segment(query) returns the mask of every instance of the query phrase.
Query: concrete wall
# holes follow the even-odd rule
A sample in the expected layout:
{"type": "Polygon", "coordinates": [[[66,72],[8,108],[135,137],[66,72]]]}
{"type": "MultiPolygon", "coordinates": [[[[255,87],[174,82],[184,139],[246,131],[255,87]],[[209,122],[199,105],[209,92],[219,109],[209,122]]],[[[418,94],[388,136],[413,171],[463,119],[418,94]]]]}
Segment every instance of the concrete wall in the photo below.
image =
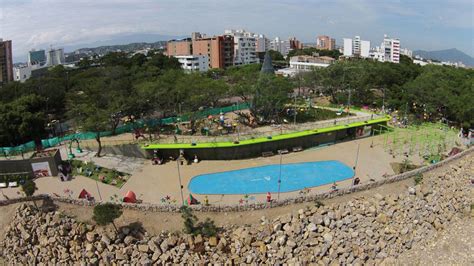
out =
{"type": "Polygon", "coordinates": [[[33,177],[33,171],[30,163],[44,162],[48,162],[51,172],[53,176],[58,176],[58,171],[57,167],[61,161],[61,155],[58,149],[53,156],[49,157],[31,158],[19,160],[0,160],[0,174],[10,174],[28,172],[33,177]]]}
{"type": "MultiPolygon", "coordinates": [[[[285,149],[290,151],[295,147],[301,147],[305,149],[352,139],[356,138],[355,137],[356,128],[350,128],[342,130],[296,138],[288,139],[257,144],[246,145],[224,148],[190,148],[184,150],[185,156],[190,159],[197,155],[200,160],[229,160],[249,158],[262,156],[262,152],[272,152],[276,155],[278,150],[285,149]]],[[[177,158],[179,155],[179,149],[163,149],[159,151],[160,156],[166,159],[170,157],[177,158]]],[[[152,158],[153,150],[147,150],[147,158],[152,158]]]]}

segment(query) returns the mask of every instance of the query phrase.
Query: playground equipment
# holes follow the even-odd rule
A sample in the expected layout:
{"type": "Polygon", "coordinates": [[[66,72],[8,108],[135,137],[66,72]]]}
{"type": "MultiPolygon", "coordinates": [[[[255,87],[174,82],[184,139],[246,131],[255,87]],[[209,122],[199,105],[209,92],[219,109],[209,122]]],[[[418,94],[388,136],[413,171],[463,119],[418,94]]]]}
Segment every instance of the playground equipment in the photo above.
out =
{"type": "Polygon", "coordinates": [[[417,155],[432,163],[440,160],[442,154],[448,151],[453,147],[456,146],[457,132],[453,129],[442,123],[422,123],[424,124],[410,126],[403,128],[386,128],[389,132],[385,135],[384,142],[384,149],[394,156],[401,155],[417,155]]]}
{"type": "Polygon", "coordinates": [[[74,138],[70,140],[68,147],[69,151],[68,155],[68,159],[74,159],[75,157],[74,153],[72,151],[72,147],[73,143],[75,143],[77,144],[76,148],[76,152],[78,153],[82,153],[82,149],[81,149],[79,140],[75,138],[74,138]]]}

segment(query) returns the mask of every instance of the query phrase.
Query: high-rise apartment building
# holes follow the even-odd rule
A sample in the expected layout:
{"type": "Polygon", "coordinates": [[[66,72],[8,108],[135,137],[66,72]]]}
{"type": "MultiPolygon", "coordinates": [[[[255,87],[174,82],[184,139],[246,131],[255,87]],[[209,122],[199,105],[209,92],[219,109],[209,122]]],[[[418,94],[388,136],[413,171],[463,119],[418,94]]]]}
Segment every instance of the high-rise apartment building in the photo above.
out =
{"type": "Polygon", "coordinates": [[[288,40],[282,40],[278,37],[275,38],[275,39],[270,42],[270,50],[272,50],[280,52],[283,56],[287,56],[290,50],[291,50],[290,45],[290,41],[288,40]]]}
{"type": "Polygon", "coordinates": [[[365,58],[369,57],[370,45],[370,41],[361,40],[360,36],[355,36],[354,39],[344,38],[343,40],[344,44],[343,51],[343,55],[349,57],[360,57],[365,58]]]}
{"type": "Polygon", "coordinates": [[[303,44],[298,40],[297,41],[296,37],[292,37],[290,38],[289,39],[290,49],[294,50],[295,49],[301,49],[303,48],[303,44]]]}
{"type": "Polygon", "coordinates": [[[386,35],[384,35],[384,39],[381,45],[381,49],[384,55],[383,60],[387,62],[398,63],[399,63],[400,59],[400,40],[397,38],[391,38],[386,35]]]}
{"type": "Polygon", "coordinates": [[[192,39],[188,38],[180,40],[172,40],[167,42],[167,55],[170,56],[192,55],[192,39]]]}
{"type": "Polygon", "coordinates": [[[322,36],[317,36],[316,43],[316,48],[322,50],[335,50],[336,43],[335,39],[325,35],[320,35],[322,36]]]}
{"type": "Polygon", "coordinates": [[[60,65],[65,63],[64,51],[63,48],[60,48],[56,49],[50,48],[50,49],[46,54],[46,65],[49,66],[53,66],[60,65]]]}
{"type": "MultiPolygon", "coordinates": [[[[382,62],[386,62],[399,63],[400,61],[400,54],[402,50],[400,46],[400,40],[397,38],[391,38],[386,35],[384,35],[384,39],[380,47],[378,46],[374,49],[370,51],[370,57],[375,60],[382,62]]],[[[409,55],[411,53],[407,51],[402,51],[405,52],[409,55]]]]}
{"type": "Polygon", "coordinates": [[[12,44],[11,40],[2,41],[4,40],[0,38],[0,84],[5,84],[14,80],[13,70],[12,49],[12,44]]]}
{"type": "Polygon", "coordinates": [[[263,53],[270,49],[270,41],[265,37],[266,36],[261,34],[259,35],[255,35],[256,41],[256,53],[263,53]]]}
{"type": "Polygon", "coordinates": [[[254,33],[248,32],[242,29],[236,30],[230,29],[232,30],[225,30],[225,35],[233,36],[234,40],[234,65],[243,65],[257,63],[259,62],[256,52],[256,38],[254,33]]]}
{"type": "Polygon", "coordinates": [[[232,66],[234,63],[234,37],[229,35],[222,35],[218,36],[203,38],[192,40],[192,55],[207,55],[209,68],[224,68],[232,66]]]}
{"type": "Polygon", "coordinates": [[[29,66],[36,65],[43,66],[45,65],[47,60],[45,50],[30,50],[28,54],[28,62],[27,62],[29,66]]]}

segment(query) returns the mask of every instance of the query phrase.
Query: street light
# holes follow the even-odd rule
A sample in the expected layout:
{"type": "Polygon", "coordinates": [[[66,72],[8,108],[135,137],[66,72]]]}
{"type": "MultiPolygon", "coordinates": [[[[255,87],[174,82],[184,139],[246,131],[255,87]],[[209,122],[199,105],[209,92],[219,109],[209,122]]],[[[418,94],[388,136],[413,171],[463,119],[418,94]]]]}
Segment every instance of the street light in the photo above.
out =
{"type": "Polygon", "coordinates": [[[180,161],[179,159],[175,161],[177,161],[177,167],[179,180],[180,190],[181,197],[182,201],[182,205],[184,206],[184,202],[183,189],[181,178],[180,172],[180,168],[179,163],[180,165],[180,161]]]}
{"type": "Polygon", "coordinates": [[[282,153],[280,149],[279,154],[280,152],[280,164],[279,171],[278,188],[277,199],[279,202],[280,196],[280,191],[281,183],[282,167],[282,153]]]}

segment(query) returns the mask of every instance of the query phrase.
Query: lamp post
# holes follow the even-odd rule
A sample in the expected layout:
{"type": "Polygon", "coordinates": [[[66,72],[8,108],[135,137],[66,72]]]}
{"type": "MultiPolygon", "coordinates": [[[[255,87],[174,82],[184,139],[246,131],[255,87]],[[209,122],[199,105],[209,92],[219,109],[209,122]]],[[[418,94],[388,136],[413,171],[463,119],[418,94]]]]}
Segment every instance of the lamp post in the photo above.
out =
{"type": "Polygon", "coordinates": [[[279,171],[278,188],[277,199],[279,202],[280,196],[281,181],[282,169],[282,153],[280,149],[279,154],[280,152],[280,166],[279,171]]]}
{"type": "Polygon", "coordinates": [[[356,171],[355,173],[357,167],[359,155],[360,147],[360,143],[358,143],[356,157],[355,164],[353,170],[354,168],[354,177],[355,175],[356,171]]]}
{"type": "Polygon", "coordinates": [[[184,205],[183,187],[182,184],[180,172],[180,168],[179,163],[180,165],[180,160],[176,160],[177,162],[177,167],[179,180],[180,190],[181,197],[182,201],[182,205],[184,205]]]}

